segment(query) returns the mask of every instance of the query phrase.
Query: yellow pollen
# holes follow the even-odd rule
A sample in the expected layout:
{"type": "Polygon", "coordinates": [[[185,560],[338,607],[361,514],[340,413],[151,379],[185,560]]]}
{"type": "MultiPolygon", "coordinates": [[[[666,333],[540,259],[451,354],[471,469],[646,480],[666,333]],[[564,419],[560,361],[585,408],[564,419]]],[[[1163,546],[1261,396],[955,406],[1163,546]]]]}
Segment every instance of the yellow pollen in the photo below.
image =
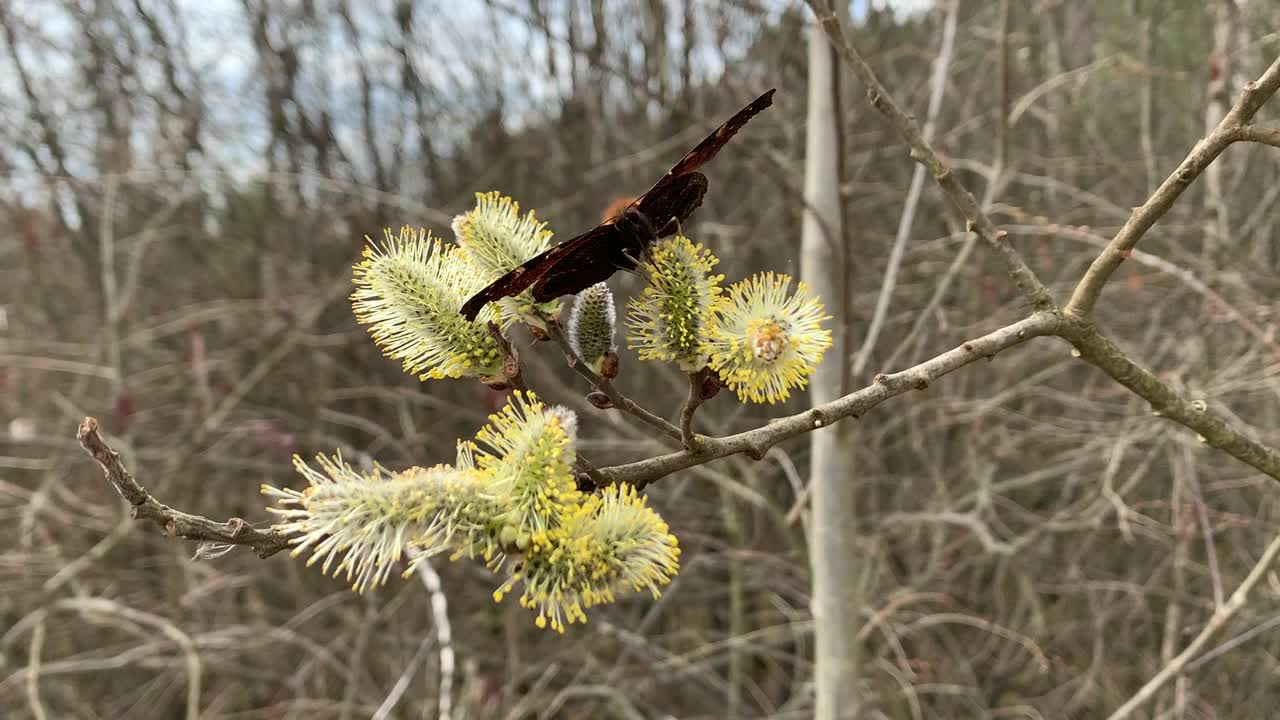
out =
{"type": "Polygon", "coordinates": [[[786,330],[780,325],[771,319],[765,319],[751,323],[757,326],[749,329],[752,340],[752,351],[755,358],[767,362],[772,362],[778,359],[786,349],[788,339],[786,330]]]}

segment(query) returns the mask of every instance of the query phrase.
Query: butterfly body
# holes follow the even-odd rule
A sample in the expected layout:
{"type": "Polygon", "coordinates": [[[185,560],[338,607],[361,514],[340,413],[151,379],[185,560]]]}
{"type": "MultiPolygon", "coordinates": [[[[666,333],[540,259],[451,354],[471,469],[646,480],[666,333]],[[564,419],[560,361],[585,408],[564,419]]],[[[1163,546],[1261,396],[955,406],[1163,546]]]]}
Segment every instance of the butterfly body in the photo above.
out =
{"type": "Polygon", "coordinates": [[[574,294],[613,275],[616,271],[634,269],[647,248],[658,239],[674,234],[700,204],[708,188],[708,179],[698,169],[714,157],[735,133],[753,117],[772,103],[772,88],[746,106],[691,150],[647,192],[632,202],[617,216],[534,257],[496,280],[465,303],[460,312],[473,321],[485,304],[502,298],[514,296],[530,288],[535,302],[546,302],[566,294],[574,294]]]}

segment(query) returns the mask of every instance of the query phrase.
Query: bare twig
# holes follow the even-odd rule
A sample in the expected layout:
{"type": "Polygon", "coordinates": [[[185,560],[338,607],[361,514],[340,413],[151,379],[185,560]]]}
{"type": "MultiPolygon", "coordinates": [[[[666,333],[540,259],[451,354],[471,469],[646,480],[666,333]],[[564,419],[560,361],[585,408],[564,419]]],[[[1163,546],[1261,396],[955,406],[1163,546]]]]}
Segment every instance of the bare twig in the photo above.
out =
{"type": "Polygon", "coordinates": [[[1252,125],[1247,125],[1234,129],[1235,141],[1260,143],[1280,148],[1280,128],[1261,127],[1252,125]]]}
{"type": "Polygon", "coordinates": [[[1224,605],[1218,607],[1206,625],[1189,645],[1145,684],[1141,689],[1110,716],[1110,720],[1120,720],[1132,716],[1135,711],[1147,702],[1172,679],[1182,674],[1187,665],[1234,616],[1245,604],[1251,591],[1265,575],[1280,552],[1280,535],[1276,535],[1268,546],[1261,557],[1224,605]]]}
{"type": "Polygon", "coordinates": [[[1057,334],[1071,342],[1082,358],[1101,369],[1118,382],[1150,403],[1154,415],[1175,421],[1196,432],[1203,443],[1221,450],[1280,481],[1280,452],[1255,441],[1233,425],[1220,413],[1211,409],[1205,401],[1187,398],[1131,359],[1110,339],[1102,334],[1087,320],[1064,315],[1057,334]]]}
{"type": "MultiPolygon", "coordinates": [[[[853,361],[850,374],[855,381],[861,376],[877,343],[880,332],[886,318],[907,242],[911,234],[923,189],[925,165],[917,165],[914,170],[876,304],[862,344],[853,361]]],[[[948,5],[941,46],[933,66],[930,95],[922,137],[926,142],[932,139],[935,123],[941,107],[954,46],[959,2],[953,0],[948,5]]]]}
{"type": "Polygon", "coordinates": [[[769,448],[783,440],[821,428],[850,417],[857,417],[887,399],[915,390],[925,390],[932,381],[982,358],[987,358],[1036,337],[1055,334],[1060,321],[1058,313],[1042,312],[970,341],[917,365],[897,373],[877,376],[872,384],[835,400],[796,414],[775,420],[762,427],[721,438],[703,438],[700,453],[684,451],[601,469],[601,473],[612,482],[627,482],[641,487],[674,472],[718,458],[741,453],[760,460],[769,448]]]}
{"type": "Polygon", "coordinates": [[[197,720],[200,715],[200,699],[202,690],[203,666],[196,644],[191,636],[165,617],[126,606],[111,599],[90,597],[76,597],[57,601],[56,607],[83,613],[91,613],[118,617],[134,623],[152,628],[171,641],[183,653],[187,684],[185,720],[197,720]]]}
{"type": "Polygon", "coordinates": [[[43,610],[39,610],[32,634],[28,655],[28,663],[26,679],[26,690],[28,705],[35,720],[47,720],[48,714],[40,698],[39,681],[41,669],[41,661],[46,631],[47,613],[43,610]]]}
{"type": "Polygon", "coordinates": [[[966,219],[967,229],[973,232],[1000,256],[1008,272],[1035,311],[1050,311],[1055,307],[1051,294],[982,209],[973,195],[960,183],[947,164],[924,137],[918,124],[894,101],[868,64],[847,39],[839,21],[827,0],[807,0],[821,27],[846,64],[866,87],[870,103],[887,118],[909,146],[911,157],[928,168],[942,191],[966,219]]]}
{"type": "Polygon", "coordinates": [[[1210,134],[1198,142],[1178,167],[1142,205],[1134,209],[1129,218],[1103,251],[1092,263],[1074,290],[1065,310],[1069,316],[1086,317],[1090,315],[1107,281],[1149,229],[1167,212],[1182,194],[1229,145],[1249,135],[1260,137],[1274,137],[1270,133],[1246,130],[1256,111],[1280,88],[1280,58],[1277,58],[1259,79],[1246,85],[1237,102],[1210,134]]]}
{"type": "Polygon", "coordinates": [[[86,417],[79,426],[77,437],[81,445],[102,468],[107,479],[131,506],[131,516],[136,520],[154,522],[166,535],[189,540],[248,546],[261,558],[267,558],[288,547],[290,536],[269,530],[258,530],[242,519],[234,517],[222,522],[180,511],[159,502],[142,487],[122,464],[119,457],[102,436],[98,421],[91,417],[86,417]]]}
{"type": "Polygon", "coordinates": [[[701,440],[693,430],[692,426],[694,415],[705,399],[703,392],[704,384],[707,380],[708,370],[704,369],[688,374],[688,392],[686,400],[681,412],[680,423],[681,441],[687,451],[698,452],[701,446],[701,440]]]}
{"type": "Polygon", "coordinates": [[[440,686],[438,705],[438,717],[442,720],[451,720],[452,714],[453,681],[456,662],[452,640],[451,625],[448,615],[448,602],[439,576],[429,561],[423,561],[417,565],[417,572],[431,599],[432,614],[437,640],[439,644],[440,686]]]}
{"type": "MultiPolygon", "coordinates": [[[[449,638],[448,614],[444,616],[444,625],[440,624],[440,614],[443,610],[444,595],[440,590],[440,579],[433,568],[424,561],[419,566],[419,574],[426,589],[431,595],[431,613],[435,619],[436,638],[440,640],[440,687],[439,718],[447,720],[452,716],[453,688],[445,683],[453,683],[453,648],[448,644],[449,638]],[[448,655],[448,666],[445,670],[445,655],[448,655]],[[440,606],[435,605],[439,600],[440,606]]],[[[370,717],[370,720],[387,720],[403,697],[419,667],[426,663],[426,655],[431,649],[431,635],[427,635],[417,643],[417,648],[383,701],[370,717]]]]}
{"type": "Polygon", "coordinates": [[[615,407],[635,417],[666,436],[678,440],[682,439],[680,429],[664,419],[647,410],[620,393],[608,378],[604,378],[593,371],[575,352],[555,319],[547,319],[546,323],[548,336],[561,348],[573,369],[590,383],[592,387],[606,395],[615,407]]]}

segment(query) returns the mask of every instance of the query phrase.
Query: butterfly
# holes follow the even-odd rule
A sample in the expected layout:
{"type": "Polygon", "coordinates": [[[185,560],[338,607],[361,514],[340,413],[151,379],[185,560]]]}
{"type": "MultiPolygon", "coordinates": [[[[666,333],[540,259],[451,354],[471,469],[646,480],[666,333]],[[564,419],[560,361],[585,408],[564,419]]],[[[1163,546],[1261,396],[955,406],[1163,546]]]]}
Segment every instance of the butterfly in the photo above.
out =
{"type": "Polygon", "coordinates": [[[617,216],[534,257],[502,276],[469,299],[461,308],[462,315],[472,321],[486,304],[507,297],[515,296],[531,287],[534,301],[545,302],[567,294],[575,294],[592,285],[607,279],[619,270],[634,270],[645,250],[657,239],[674,234],[700,204],[708,188],[708,178],[698,169],[714,157],[751,118],[772,104],[774,89],[770,89],[742,109],[693,148],[644,194],[629,204],[617,216]]]}

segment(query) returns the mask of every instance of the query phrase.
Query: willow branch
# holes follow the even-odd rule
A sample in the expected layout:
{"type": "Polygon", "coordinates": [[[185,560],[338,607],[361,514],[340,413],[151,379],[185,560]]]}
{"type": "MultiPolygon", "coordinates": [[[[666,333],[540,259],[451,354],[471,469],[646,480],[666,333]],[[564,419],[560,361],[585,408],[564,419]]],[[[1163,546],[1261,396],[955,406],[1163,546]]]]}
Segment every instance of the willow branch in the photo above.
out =
{"type": "Polygon", "coordinates": [[[1142,205],[1134,209],[1126,222],[1090,266],[1074,290],[1065,310],[1071,316],[1086,317],[1091,314],[1105,284],[1145,234],[1172,206],[1183,193],[1226,148],[1236,141],[1246,140],[1275,144],[1280,143],[1279,133],[1259,128],[1249,129],[1249,123],[1264,103],[1280,89],[1280,57],[1258,79],[1246,85],[1236,103],[1209,135],[1197,142],[1189,154],[1142,205]]]}
{"type": "Polygon", "coordinates": [[[234,517],[222,522],[174,509],[156,500],[131,474],[124,466],[118,454],[103,438],[98,421],[87,416],[78,427],[77,437],[82,447],[102,468],[107,479],[129,504],[131,515],[135,520],[153,522],[168,536],[190,540],[251,547],[260,558],[267,558],[287,548],[291,536],[269,530],[258,530],[242,519],[234,517]]]}
{"type": "Polygon", "coordinates": [[[999,231],[973,195],[955,176],[948,165],[925,138],[921,129],[914,119],[899,106],[881,83],[869,65],[847,39],[838,19],[832,11],[828,0],[807,0],[819,24],[844,62],[865,86],[870,103],[883,114],[910,148],[910,156],[929,170],[940,189],[965,218],[967,230],[973,232],[999,255],[1012,279],[1035,311],[1052,311],[1055,305],[1050,292],[1012,246],[1003,232],[999,231]]]}
{"type": "Polygon", "coordinates": [[[664,435],[676,440],[682,440],[681,430],[671,423],[642,407],[618,391],[609,379],[594,372],[575,352],[555,319],[547,319],[546,326],[549,337],[561,348],[573,369],[590,383],[592,387],[607,396],[615,407],[635,417],[664,435]]]}
{"type": "Polygon", "coordinates": [[[1083,359],[1103,370],[1113,379],[1147,401],[1151,405],[1154,415],[1172,420],[1196,432],[1204,444],[1220,450],[1280,481],[1280,452],[1255,441],[1215,411],[1203,400],[1185,397],[1127,356],[1114,342],[1102,334],[1087,320],[1064,316],[1057,334],[1072,343],[1083,359]]]}
{"type": "Polygon", "coordinates": [[[1038,312],[1031,316],[961,345],[924,362],[900,372],[877,376],[871,385],[803,412],[775,420],[759,428],[724,437],[700,437],[699,452],[686,450],[626,464],[600,469],[601,474],[611,482],[625,482],[641,487],[674,472],[730,455],[743,454],[760,460],[769,448],[787,439],[825,427],[847,418],[858,417],[887,399],[915,390],[925,390],[934,380],[983,358],[988,358],[1035,337],[1056,334],[1061,317],[1055,312],[1038,312]]]}
{"type": "Polygon", "coordinates": [[[1261,127],[1252,125],[1246,125],[1235,130],[1235,140],[1242,142],[1251,142],[1268,145],[1275,147],[1280,148],[1280,128],[1261,127]]]}
{"type": "Polygon", "coordinates": [[[697,410],[705,400],[704,387],[709,371],[705,367],[701,370],[688,374],[688,394],[680,415],[680,429],[682,444],[686,450],[697,453],[700,449],[701,438],[693,431],[693,419],[697,410]]]}

